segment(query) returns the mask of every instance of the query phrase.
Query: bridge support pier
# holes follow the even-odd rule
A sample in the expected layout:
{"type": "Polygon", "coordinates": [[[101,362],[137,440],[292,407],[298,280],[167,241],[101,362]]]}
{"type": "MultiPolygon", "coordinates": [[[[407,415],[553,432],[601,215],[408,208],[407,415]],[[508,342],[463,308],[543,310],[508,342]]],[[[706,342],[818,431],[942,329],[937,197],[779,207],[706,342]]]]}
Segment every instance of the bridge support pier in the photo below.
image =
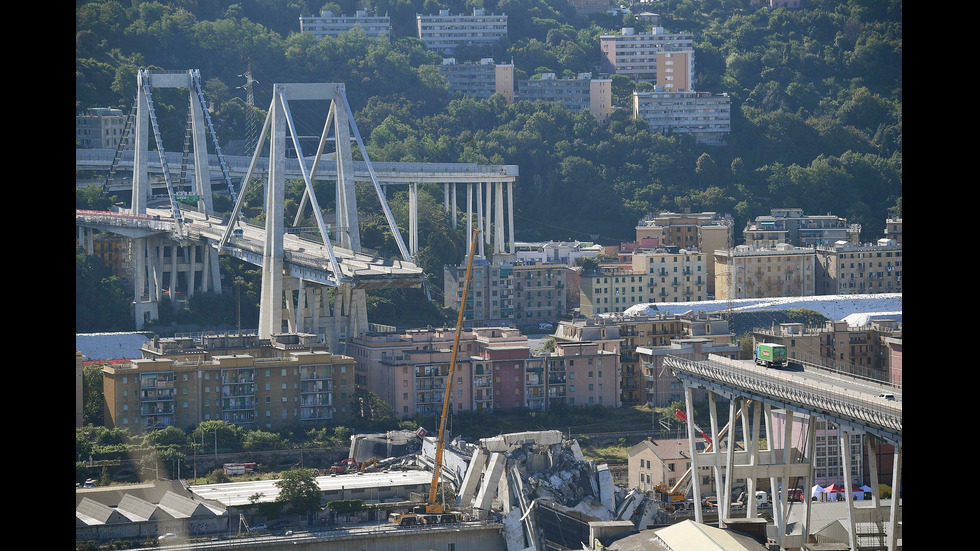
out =
{"type": "Polygon", "coordinates": [[[293,277],[283,278],[284,292],[284,307],[282,316],[286,323],[285,331],[311,333],[320,336],[328,346],[331,353],[344,354],[346,340],[368,330],[366,303],[366,295],[364,290],[354,288],[349,285],[342,285],[338,288],[330,287],[293,277]]]}

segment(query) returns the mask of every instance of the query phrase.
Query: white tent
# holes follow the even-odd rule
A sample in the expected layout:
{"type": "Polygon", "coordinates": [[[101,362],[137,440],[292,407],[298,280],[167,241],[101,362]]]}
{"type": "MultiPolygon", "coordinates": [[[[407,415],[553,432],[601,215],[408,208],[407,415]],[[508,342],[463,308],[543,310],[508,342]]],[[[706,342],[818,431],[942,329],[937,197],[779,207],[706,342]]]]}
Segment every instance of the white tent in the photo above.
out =
{"type": "Polygon", "coordinates": [[[811,490],[811,499],[814,499],[818,501],[828,501],[828,492],[824,488],[819,485],[815,485],[811,490]]]}

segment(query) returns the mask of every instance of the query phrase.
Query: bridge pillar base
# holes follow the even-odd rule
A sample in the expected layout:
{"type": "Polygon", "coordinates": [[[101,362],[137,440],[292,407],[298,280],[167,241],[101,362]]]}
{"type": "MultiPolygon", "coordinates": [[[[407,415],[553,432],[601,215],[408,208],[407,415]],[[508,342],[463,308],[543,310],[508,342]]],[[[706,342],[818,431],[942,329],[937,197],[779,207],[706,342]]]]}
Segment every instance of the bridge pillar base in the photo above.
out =
{"type": "Polygon", "coordinates": [[[144,328],[147,322],[159,319],[158,302],[134,302],[133,306],[136,329],[140,330],[144,328]]]}

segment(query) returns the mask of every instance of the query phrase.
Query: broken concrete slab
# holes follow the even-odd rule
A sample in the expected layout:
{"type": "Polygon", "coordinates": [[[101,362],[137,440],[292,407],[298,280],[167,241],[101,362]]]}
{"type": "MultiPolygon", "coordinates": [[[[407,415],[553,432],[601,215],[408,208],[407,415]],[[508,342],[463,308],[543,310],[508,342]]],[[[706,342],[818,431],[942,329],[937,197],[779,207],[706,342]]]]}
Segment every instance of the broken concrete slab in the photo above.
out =
{"type": "Polygon", "coordinates": [[[481,445],[491,452],[495,452],[502,453],[514,450],[528,444],[539,446],[549,446],[563,442],[563,436],[560,431],[534,431],[526,432],[510,433],[480,440],[481,445]]]}
{"type": "Polygon", "coordinates": [[[596,467],[599,487],[599,496],[602,504],[611,512],[616,511],[615,491],[612,474],[609,468],[608,464],[601,464],[596,467]]]}
{"type": "Polygon", "coordinates": [[[498,484],[506,466],[506,458],[503,454],[497,453],[491,453],[489,462],[487,468],[484,473],[484,478],[473,504],[474,509],[489,511],[491,507],[492,500],[497,489],[498,484]]]}

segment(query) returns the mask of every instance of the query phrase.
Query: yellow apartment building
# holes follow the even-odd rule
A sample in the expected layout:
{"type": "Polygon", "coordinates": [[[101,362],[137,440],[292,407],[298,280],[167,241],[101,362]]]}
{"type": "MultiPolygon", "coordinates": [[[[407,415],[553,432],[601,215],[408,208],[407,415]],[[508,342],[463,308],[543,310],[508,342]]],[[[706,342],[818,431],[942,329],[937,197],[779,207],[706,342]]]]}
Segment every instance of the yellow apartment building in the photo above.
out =
{"type": "Polygon", "coordinates": [[[167,339],[155,338],[143,348],[143,358],[103,368],[103,378],[106,426],[127,428],[135,434],[172,426],[187,429],[209,420],[221,420],[235,425],[272,430],[299,422],[314,425],[347,421],[355,411],[354,358],[330,353],[310,335],[279,335],[269,339],[236,335],[202,339],[183,338],[167,339]]]}

